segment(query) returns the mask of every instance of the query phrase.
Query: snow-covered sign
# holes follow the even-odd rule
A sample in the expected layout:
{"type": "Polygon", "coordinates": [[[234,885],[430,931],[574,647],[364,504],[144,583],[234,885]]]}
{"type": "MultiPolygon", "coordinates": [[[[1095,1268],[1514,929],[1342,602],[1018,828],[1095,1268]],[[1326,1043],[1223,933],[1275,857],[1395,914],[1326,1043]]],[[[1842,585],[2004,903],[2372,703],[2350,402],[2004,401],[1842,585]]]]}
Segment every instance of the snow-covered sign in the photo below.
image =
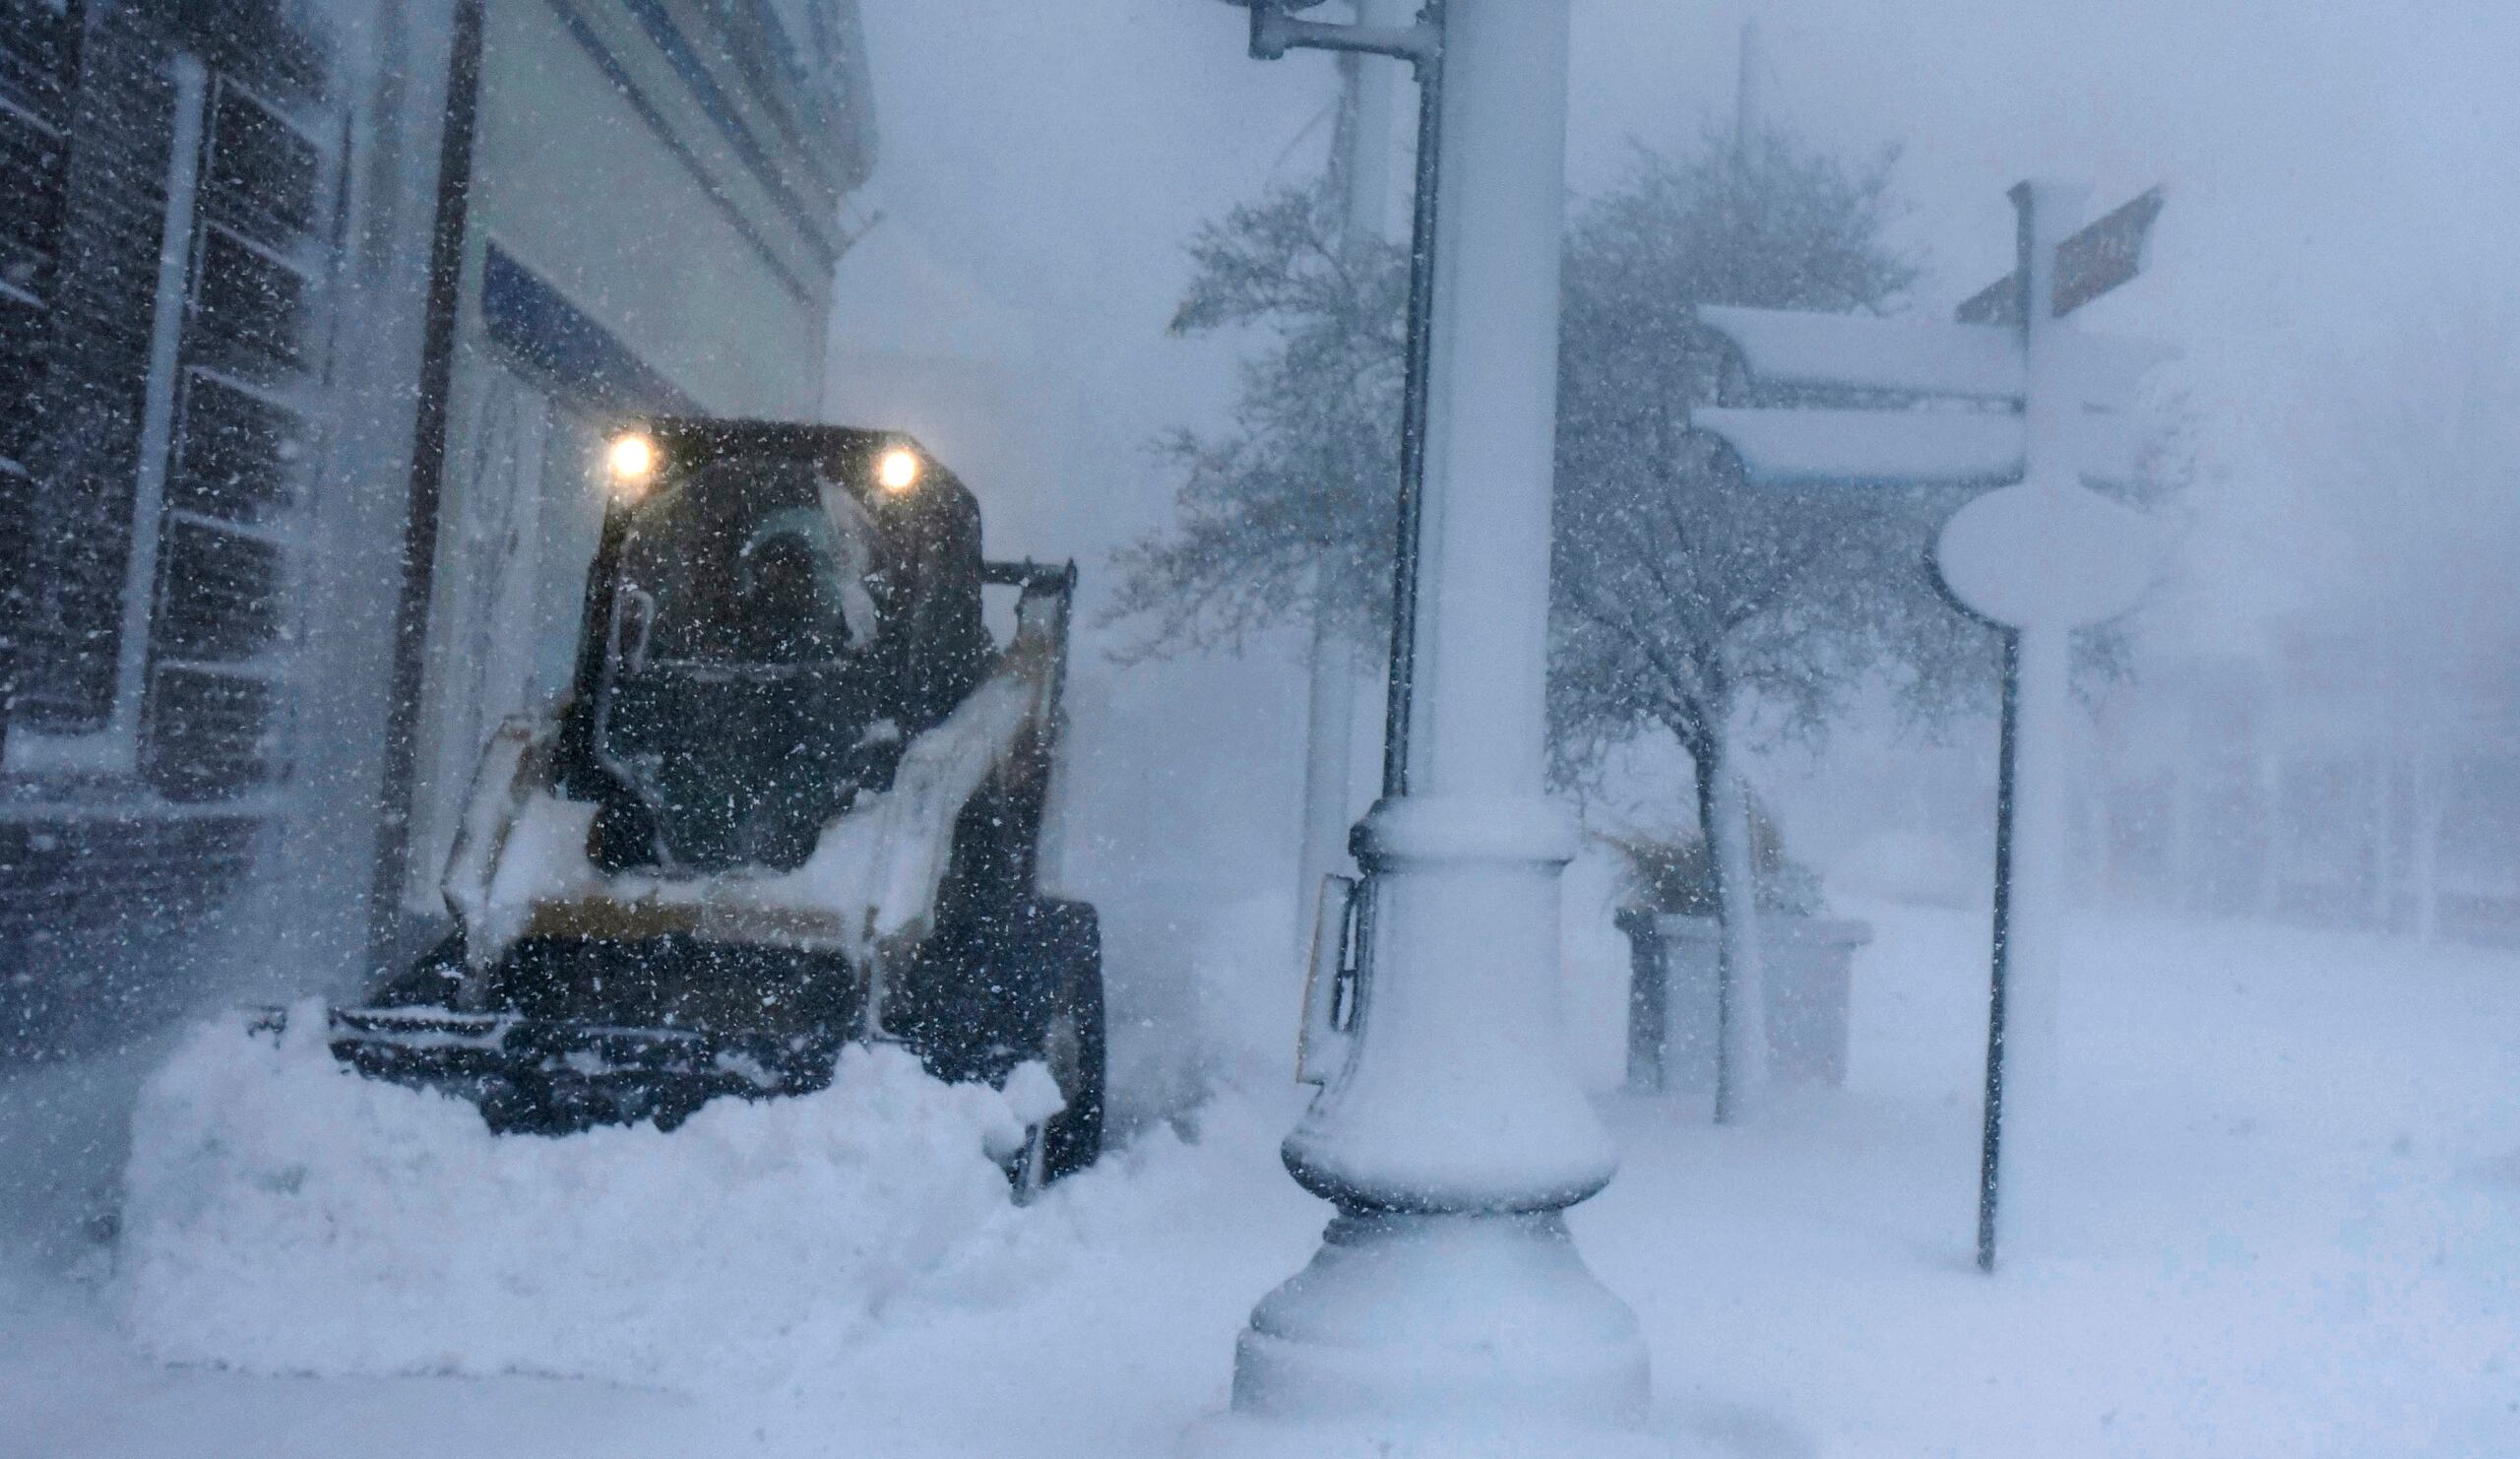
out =
{"type": "Polygon", "coordinates": [[[1737,352],[1748,373],[1761,382],[1799,386],[1856,387],[1920,394],[2019,400],[2025,381],[2018,331],[1997,326],[1703,304],[1696,311],[1701,323],[1723,335],[1737,352]]]}
{"type": "Polygon", "coordinates": [[[2022,1191],[1998,1206],[1999,1172],[2024,1166],[2019,1137],[2048,1138],[2054,1078],[2071,631],[2130,611],[2154,580],[2161,549],[2151,521],[2089,488],[2133,478],[2141,443],[2126,418],[2137,382],[2166,352],[2145,344],[2081,334],[2061,322],[2072,310],[2134,278],[2163,196],[2155,188],[2085,228],[2067,232],[2080,199],[2069,189],[2024,183],[2011,192],[2020,216],[2017,270],[1962,305],[1952,324],[1717,307],[1701,308],[1698,321],[1732,344],[1727,390],[1783,391],[1797,404],[1706,409],[1692,412],[1692,426],[1723,438],[1751,481],[1772,485],[1985,484],[1993,487],[1955,513],[1936,540],[1935,567],[1955,600],[2013,633],[2008,655],[1984,1130],[1978,1242],[1980,1266],[1993,1269],[1999,1213],[2007,1231],[2039,1231],[2057,1182],[2045,1153],[2032,1155],[2022,1191]]]}
{"type": "MultiPolygon", "coordinates": [[[[1739,364],[1735,389],[1845,392],[1889,399],[1890,409],[1716,406],[1692,411],[1692,424],[1727,440],[1752,481],[1779,485],[1914,482],[1960,484],[2017,479],[2028,472],[2030,372],[2024,332],[2017,326],[1884,319],[1729,306],[1701,306],[1698,320],[1727,341],[1739,364]]],[[[2064,462],[2083,479],[2115,483],[2133,478],[2140,442],[2126,425],[2126,412],[2143,375],[2167,354],[2149,342],[2076,332],[2052,363],[2054,416],[2064,462]]]]}
{"type": "Polygon", "coordinates": [[[2156,344],[2072,331],[2058,322],[2072,310],[2134,277],[2163,194],[2153,188],[2086,228],[2057,237],[2075,203],[2065,190],[2024,183],[2011,194],[2023,216],[2023,259],[2013,274],[1964,302],[1953,323],[1702,305],[1698,323],[1727,340],[1734,358],[1725,372],[1728,391],[1858,398],[1871,408],[1796,405],[1701,408],[1691,413],[1693,427],[1723,438],[1751,481],[1771,485],[1977,484],[1998,487],[1957,514],[1937,544],[1936,563],[1946,585],[1965,605],[2009,628],[2071,628],[2105,620],[2130,609],[2150,580],[2156,552],[2147,521],[2085,488],[2133,479],[2142,444],[2128,418],[2141,376],[2169,354],[2156,344]],[[2026,290],[2049,302],[2024,317],[2026,290]]]}
{"type": "MultiPolygon", "coordinates": [[[[1904,484],[1994,484],[2021,478],[2028,470],[2029,445],[2024,412],[1987,411],[1702,408],[1690,413],[1695,428],[1724,437],[1752,481],[1767,485],[1904,484]]],[[[2133,478],[2141,444],[2116,412],[2080,411],[2063,420],[2064,453],[2082,479],[2120,483],[2133,478]]]]}
{"type": "Polygon", "coordinates": [[[2133,609],[2157,576],[2159,553],[2152,522],[2139,513],[2086,489],[2025,481],[1985,493],[1967,504],[1946,524],[1935,545],[1935,565],[1948,591],[1978,613],[2009,627],[2069,629],[2108,620],[2133,609]]]}
{"type": "MultiPolygon", "coordinates": [[[[2054,259],[2056,272],[2050,317],[2059,318],[2135,278],[2140,271],[2151,226],[2166,202],[2163,192],[2157,185],[2058,243],[2054,259]]],[[[2022,280],[2018,270],[1984,288],[1959,306],[1956,317],[1962,322],[2018,327],[2021,322],[2022,280]]]]}

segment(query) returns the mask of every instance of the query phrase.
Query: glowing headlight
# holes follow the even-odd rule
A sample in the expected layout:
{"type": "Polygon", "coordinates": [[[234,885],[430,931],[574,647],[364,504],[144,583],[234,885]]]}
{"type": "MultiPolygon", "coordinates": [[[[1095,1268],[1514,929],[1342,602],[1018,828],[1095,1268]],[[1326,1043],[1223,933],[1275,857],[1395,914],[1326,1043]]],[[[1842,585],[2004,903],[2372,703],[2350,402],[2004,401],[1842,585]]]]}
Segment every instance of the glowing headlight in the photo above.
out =
{"type": "Polygon", "coordinates": [[[630,432],[613,438],[606,451],[607,470],[615,490],[633,497],[643,491],[656,473],[661,457],[654,440],[642,433],[630,432]]]}
{"type": "Polygon", "coordinates": [[[878,457],[875,470],[875,479],[880,486],[891,492],[906,491],[915,484],[921,473],[921,464],[916,453],[906,448],[897,447],[886,450],[878,457]]]}

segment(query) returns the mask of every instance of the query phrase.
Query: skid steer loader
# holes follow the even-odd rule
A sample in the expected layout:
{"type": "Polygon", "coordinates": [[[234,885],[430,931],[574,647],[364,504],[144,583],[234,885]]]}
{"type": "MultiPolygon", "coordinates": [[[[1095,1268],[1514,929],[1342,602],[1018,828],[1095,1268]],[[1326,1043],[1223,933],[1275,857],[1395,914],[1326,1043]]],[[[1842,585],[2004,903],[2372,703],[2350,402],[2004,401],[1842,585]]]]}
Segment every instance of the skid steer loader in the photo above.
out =
{"type": "Polygon", "coordinates": [[[606,463],[613,490],[588,578],[572,694],[550,717],[509,721],[486,747],[444,878],[455,934],[330,1020],[333,1051],[363,1074],[461,1093],[500,1131],[560,1134],[606,1122],[676,1124],[713,1097],[776,1097],[824,1087],[846,1042],[883,1040],[908,1045],[939,1078],[1003,1082],[1026,1060],[1044,1062],[1065,1101],[1010,1171],[1033,1184],[1089,1165],[1101,1151],[1104,1061],[1099,932],[1093,907],[1041,895],[1035,874],[1057,738],[1074,567],[983,561],[975,497],[908,436],[853,428],[702,419],[652,419],[612,437],[606,463]],[[1017,594],[1011,637],[998,645],[982,614],[988,585],[1017,594]]]}

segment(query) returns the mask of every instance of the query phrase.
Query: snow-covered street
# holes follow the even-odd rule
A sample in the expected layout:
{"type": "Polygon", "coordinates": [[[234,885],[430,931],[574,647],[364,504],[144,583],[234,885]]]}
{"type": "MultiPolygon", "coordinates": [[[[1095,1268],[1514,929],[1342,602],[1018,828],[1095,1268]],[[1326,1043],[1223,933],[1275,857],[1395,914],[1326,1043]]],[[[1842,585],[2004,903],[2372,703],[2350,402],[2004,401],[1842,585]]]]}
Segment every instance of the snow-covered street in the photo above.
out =
{"type": "Polygon", "coordinates": [[[2520,1459],[2520,5],[1821,0],[0,0],[0,1459],[2520,1459]]]}
{"type": "MultiPolygon", "coordinates": [[[[1991,1282],[1970,1265],[1983,1035],[1983,920],[1956,912],[1871,908],[1881,940],[1858,961],[1850,1087],[1784,1101],[1747,1128],[1714,1129],[1687,1102],[1600,1096],[1625,1156],[1620,1177],[1571,1216],[1587,1258],[1646,1324],[1661,1427],[1677,1447],[1769,1459],[1836,1455],[2491,1455],[2520,1433],[2520,956],[2254,925],[2084,920],[2071,946],[2066,1089],[2080,1173],[2057,1256],[2012,1259],[1991,1282]]],[[[1159,1124],[1099,1170],[951,1239],[929,1231],[914,1256],[688,1270],[662,1251],[644,1268],[608,1274],[602,1300],[539,1318],[565,1354],[606,1353],[610,1379],[639,1376],[594,1330],[639,1331],[674,1311],[712,1346],[713,1366],[661,1358],[644,1381],[443,1374],[514,1366],[520,1332],[487,1331],[415,1362],[371,1291],[289,1291],[261,1318],[324,1337],[281,1364],[324,1374],[286,1377],[147,1359],[173,1317],[129,1314],[129,1271],[98,1287],[12,1267],[0,1332],[0,1451],[31,1456],[400,1455],[889,1454],[1161,1455],[1192,1419],[1223,1406],[1233,1339],[1255,1299],[1304,1261],[1327,1210],[1289,1182],[1275,1156],[1301,1097],[1247,1065],[1174,1130],[1159,1124]],[[798,1293],[781,1280],[881,1269],[892,1293],[798,1293]]],[[[453,1288],[399,1294],[412,1325],[495,1307],[453,1288]]],[[[214,1286],[195,1286],[188,1342],[215,1348],[214,1286]]],[[[579,1199],[674,1203],[676,1191],[588,1185],[579,1199]]],[[[327,1269],[241,1253],[234,1274],[327,1269]]],[[[653,1168],[656,1179],[724,1180],[694,1163],[653,1168]]],[[[582,1209],[549,1230],[582,1237],[604,1223],[582,1209]]],[[[790,1211],[775,1240],[811,1228],[790,1211]]]]}

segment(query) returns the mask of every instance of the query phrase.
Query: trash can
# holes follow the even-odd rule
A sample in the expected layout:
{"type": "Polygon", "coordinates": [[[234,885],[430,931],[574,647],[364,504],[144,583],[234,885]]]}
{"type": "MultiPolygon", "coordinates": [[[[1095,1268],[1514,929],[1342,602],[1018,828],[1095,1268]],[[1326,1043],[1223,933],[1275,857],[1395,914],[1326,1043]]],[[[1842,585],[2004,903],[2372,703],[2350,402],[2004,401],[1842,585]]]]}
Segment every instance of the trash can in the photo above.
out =
{"type": "MultiPolygon", "coordinates": [[[[1718,1063],[1718,996],[1720,922],[1714,918],[1625,910],[1615,920],[1631,947],[1628,1059],[1628,1086],[1635,1091],[1713,1095],[1718,1063]]],[[[1855,951],[1872,940],[1870,924],[1859,920],[1774,915],[1760,919],[1765,977],[1764,1013],[1770,1076],[1776,1083],[1841,1087],[1846,1079],[1852,964],[1855,951]]]]}

